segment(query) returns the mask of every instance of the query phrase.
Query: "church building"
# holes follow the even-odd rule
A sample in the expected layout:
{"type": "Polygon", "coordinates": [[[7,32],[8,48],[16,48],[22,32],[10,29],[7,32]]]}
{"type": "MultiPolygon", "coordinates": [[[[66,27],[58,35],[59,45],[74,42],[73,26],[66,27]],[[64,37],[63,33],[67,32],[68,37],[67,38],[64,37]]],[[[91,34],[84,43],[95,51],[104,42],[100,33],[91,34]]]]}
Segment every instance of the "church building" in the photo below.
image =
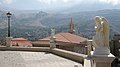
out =
{"type": "MultiPolygon", "coordinates": [[[[72,18],[71,18],[69,26],[69,28],[68,32],[64,32],[58,33],[54,35],[55,37],[55,41],[56,47],[62,49],[71,51],[79,53],[86,54],[87,49],[86,45],[87,47],[87,40],[89,39],[73,34],[75,33],[74,26],[72,18]]],[[[32,43],[34,48],[35,47],[49,47],[50,45],[50,40],[51,36],[41,39],[37,40],[39,41],[33,41],[32,43]]]]}

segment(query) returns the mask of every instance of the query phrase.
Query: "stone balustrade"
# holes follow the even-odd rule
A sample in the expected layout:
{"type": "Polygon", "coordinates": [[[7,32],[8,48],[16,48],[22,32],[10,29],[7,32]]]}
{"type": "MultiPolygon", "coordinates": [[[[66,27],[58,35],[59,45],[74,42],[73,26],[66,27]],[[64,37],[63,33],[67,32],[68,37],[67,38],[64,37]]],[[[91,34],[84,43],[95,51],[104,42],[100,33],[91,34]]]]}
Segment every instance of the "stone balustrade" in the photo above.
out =
{"type": "Polygon", "coordinates": [[[87,55],[75,53],[75,52],[68,51],[60,49],[54,48],[55,49],[50,49],[50,47],[0,47],[0,51],[25,51],[38,52],[48,52],[49,54],[49,52],[53,54],[57,54],[56,55],[64,57],[78,62],[83,63],[84,62],[84,58],[88,57],[87,56],[87,55]]]}

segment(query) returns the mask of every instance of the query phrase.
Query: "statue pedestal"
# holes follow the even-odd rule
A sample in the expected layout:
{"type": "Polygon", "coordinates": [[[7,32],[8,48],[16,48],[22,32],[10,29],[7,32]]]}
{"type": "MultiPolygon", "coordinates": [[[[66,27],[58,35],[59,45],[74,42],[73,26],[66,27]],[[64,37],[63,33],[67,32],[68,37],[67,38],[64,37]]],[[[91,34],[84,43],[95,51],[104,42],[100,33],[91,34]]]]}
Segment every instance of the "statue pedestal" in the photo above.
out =
{"type": "Polygon", "coordinates": [[[12,45],[12,37],[6,37],[6,47],[11,47],[12,45]]]}
{"type": "Polygon", "coordinates": [[[56,36],[51,36],[50,41],[50,49],[56,48],[55,37],[56,36]]]}
{"type": "Polygon", "coordinates": [[[91,57],[93,61],[93,67],[111,67],[111,65],[112,61],[116,58],[110,53],[109,55],[94,55],[92,50],[91,55],[91,57]]]}
{"type": "Polygon", "coordinates": [[[52,49],[56,48],[56,44],[54,43],[50,43],[50,49],[52,49]]]}
{"type": "Polygon", "coordinates": [[[106,47],[102,47],[100,48],[95,48],[95,51],[94,49],[93,55],[109,55],[110,54],[110,50],[106,47]]]}

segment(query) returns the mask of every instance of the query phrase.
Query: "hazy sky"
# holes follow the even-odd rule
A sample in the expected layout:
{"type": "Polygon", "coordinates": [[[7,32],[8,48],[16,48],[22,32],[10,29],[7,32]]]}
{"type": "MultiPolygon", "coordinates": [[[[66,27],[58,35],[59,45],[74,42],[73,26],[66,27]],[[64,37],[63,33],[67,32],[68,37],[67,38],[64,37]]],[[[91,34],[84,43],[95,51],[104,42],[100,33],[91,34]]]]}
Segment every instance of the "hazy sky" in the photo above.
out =
{"type": "Polygon", "coordinates": [[[113,6],[117,6],[120,5],[120,0],[0,0],[0,6],[8,7],[9,8],[17,9],[32,10],[37,10],[42,9],[40,10],[44,9],[42,10],[47,9],[63,8],[64,7],[65,8],[70,7],[81,4],[87,4],[88,5],[100,3],[98,4],[105,4],[115,7],[113,6]]]}

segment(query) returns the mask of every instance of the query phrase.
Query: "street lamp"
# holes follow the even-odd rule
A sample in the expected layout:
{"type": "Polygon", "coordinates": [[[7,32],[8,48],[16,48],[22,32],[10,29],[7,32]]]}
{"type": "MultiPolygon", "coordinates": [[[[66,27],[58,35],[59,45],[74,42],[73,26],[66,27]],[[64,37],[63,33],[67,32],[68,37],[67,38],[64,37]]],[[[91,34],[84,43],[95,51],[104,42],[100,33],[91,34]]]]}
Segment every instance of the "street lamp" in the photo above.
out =
{"type": "Polygon", "coordinates": [[[10,37],[10,18],[12,14],[9,12],[6,13],[6,14],[8,18],[8,37],[10,37]]]}
{"type": "Polygon", "coordinates": [[[10,35],[10,19],[12,14],[9,12],[6,13],[6,14],[8,18],[8,37],[6,37],[6,45],[7,47],[11,47],[12,46],[12,42],[10,41],[12,41],[12,37],[10,35]]]}

